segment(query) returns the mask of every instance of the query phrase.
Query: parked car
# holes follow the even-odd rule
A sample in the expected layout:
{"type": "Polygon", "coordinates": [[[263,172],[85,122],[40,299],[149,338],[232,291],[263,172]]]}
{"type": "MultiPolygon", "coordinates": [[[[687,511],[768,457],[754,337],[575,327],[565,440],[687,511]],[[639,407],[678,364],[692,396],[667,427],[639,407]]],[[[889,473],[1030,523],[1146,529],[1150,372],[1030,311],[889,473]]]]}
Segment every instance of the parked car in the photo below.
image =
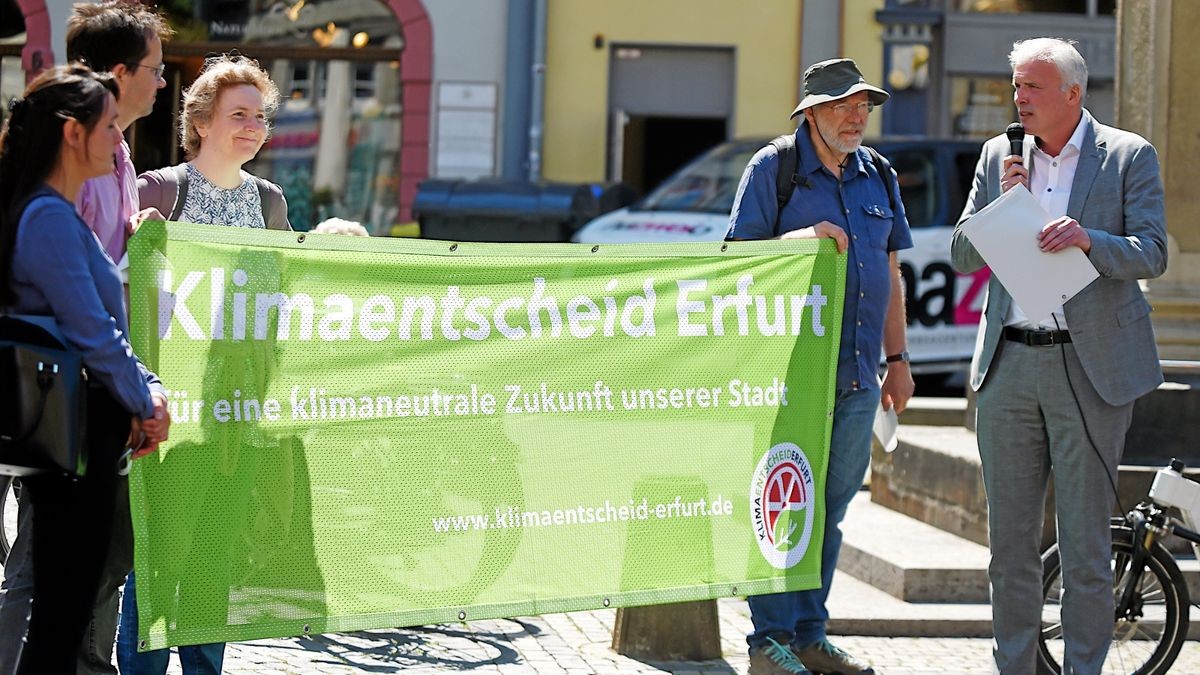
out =
{"type": "MultiPolygon", "coordinates": [[[[950,235],[968,194],[982,143],[974,141],[885,138],[866,142],[888,158],[896,170],[915,248],[900,252],[902,273],[906,286],[909,349],[915,374],[958,373],[967,368],[973,351],[988,274],[986,269],[972,275],[956,275],[950,264],[950,235]]],[[[637,203],[596,218],[577,230],[572,241],[597,244],[616,243],[714,241],[724,239],[738,183],[749,159],[771,139],[753,138],[723,142],[684,167],[637,203]]]]}

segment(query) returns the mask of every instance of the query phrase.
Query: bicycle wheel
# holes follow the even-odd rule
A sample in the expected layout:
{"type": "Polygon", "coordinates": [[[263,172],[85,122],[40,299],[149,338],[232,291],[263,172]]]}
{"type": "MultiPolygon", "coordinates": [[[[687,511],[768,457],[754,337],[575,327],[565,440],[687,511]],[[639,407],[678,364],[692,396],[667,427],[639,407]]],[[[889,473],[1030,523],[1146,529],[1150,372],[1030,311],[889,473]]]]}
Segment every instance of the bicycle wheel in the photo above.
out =
{"type": "Polygon", "coordinates": [[[4,565],[10,552],[12,544],[16,537],[17,525],[17,504],[15,479],[10,476],[0,476],[0,568],[4,565]]]}
{"type": "MultiPolygon", "coordinates": [[[[1177,656],[1187,635],[1189,596],[1186,584],[1172,555],[1158,542],[1153,547],[1138,585],[1136,602],[1141,611],[1141,618],[1115,620],[1113,637],[1102,673],[1144,675],[1159,675],[1167,673],[1177,656]]],[[[1059,552],[1056,543],[1043,556],[1043,583],[1044,597],[1039,652],[1041,665],[1054,673],[1060,673],[1065,646],[1062,633],[1061,606],[1062,585],[1059,552]]],[[[1112,526],[1112,564],[1115,594],[1119,598],[1129,574],[1133,548],[1133,531],[1123,526],[1112,526]]]]}

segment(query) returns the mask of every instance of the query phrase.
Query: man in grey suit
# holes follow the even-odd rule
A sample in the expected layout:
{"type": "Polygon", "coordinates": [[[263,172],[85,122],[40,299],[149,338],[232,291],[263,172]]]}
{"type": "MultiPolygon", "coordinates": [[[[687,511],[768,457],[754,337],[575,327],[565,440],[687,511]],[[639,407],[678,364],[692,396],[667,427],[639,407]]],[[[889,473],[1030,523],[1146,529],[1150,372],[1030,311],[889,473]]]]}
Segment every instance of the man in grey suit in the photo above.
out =
{"type": "Polygon", "coordinates": [[[971,193],[952,240],[952,261],[957,271],[969,274],[986,263],[962,233],[962,225],[981,209],[1017,184],[1027,187],[1054,218],[1037,236],[1040,249],[1052,254],[1075,246],[1085,253],[1101,276],[1047,317],[1026,316],[995,277],[991,279],[972,366],[971,385],[977,392],[977,436],[988,500],[995,669],[1002,673],[1035,673],[1042,595],[1039,544],[1048,479],[1053,475],[1063,573],[1064,673],[1100,673],[1112,637],[1114,616],[1108,520],[1113,509],[1115,478],[1135,400],[1163,382],[1150,317],[1151,307],[1139,289],[1138,280],[1157,277],[1165,271],[1167,254],[1163,194],[1156,151],[1143,137],[1098,123],[1082,106],[1087,82],[1086,63],[1069,41],[1041,38],[1016,43],[1009,57],[1013,72],[1014,101],[1027,133],[1024,156],[1010,155],[1010,142],[1002,134],[984,145],[971,193]]]}

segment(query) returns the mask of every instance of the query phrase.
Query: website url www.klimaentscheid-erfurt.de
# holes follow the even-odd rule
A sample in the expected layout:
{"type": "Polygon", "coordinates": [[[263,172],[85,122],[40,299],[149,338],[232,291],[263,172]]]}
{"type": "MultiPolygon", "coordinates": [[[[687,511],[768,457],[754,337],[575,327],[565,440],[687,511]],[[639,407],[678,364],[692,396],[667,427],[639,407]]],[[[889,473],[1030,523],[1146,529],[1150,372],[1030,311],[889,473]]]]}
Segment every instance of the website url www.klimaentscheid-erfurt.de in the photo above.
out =
{"type": "Polygon", "coordinates": [[[434,531],[440,533],[460,533],[493,529],[554,527],[588,525],[660,519],[709,517],[711,518],[733,516],[733,503],[719,495],[711,500],[706,499],[684,500],[680,495],[667,502],[651,502],[646,498],[615,504],[608,500],[593,506],[579,505],[569,508],[530,510],[512,506],[498,506],[490,513],[433,517],[432,524],[434,531]]]}

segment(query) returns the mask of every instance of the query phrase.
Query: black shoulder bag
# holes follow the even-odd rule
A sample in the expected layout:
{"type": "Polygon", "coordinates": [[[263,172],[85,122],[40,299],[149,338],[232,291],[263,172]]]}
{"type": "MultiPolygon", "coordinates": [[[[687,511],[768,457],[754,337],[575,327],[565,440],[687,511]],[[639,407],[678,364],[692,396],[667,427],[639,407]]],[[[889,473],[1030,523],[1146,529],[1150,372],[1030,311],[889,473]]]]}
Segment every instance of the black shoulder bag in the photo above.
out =
{"type": "Polygon", "coordinates": [[[87,376],[80,353],[68,348],[52,333],[53,318],[7,314],[0,316],[0,397],[0,474],[18,476],[44,472],[60,472],[73,476],[84,476],[87,466],[86,435],[87,407],[87,376]]]}

